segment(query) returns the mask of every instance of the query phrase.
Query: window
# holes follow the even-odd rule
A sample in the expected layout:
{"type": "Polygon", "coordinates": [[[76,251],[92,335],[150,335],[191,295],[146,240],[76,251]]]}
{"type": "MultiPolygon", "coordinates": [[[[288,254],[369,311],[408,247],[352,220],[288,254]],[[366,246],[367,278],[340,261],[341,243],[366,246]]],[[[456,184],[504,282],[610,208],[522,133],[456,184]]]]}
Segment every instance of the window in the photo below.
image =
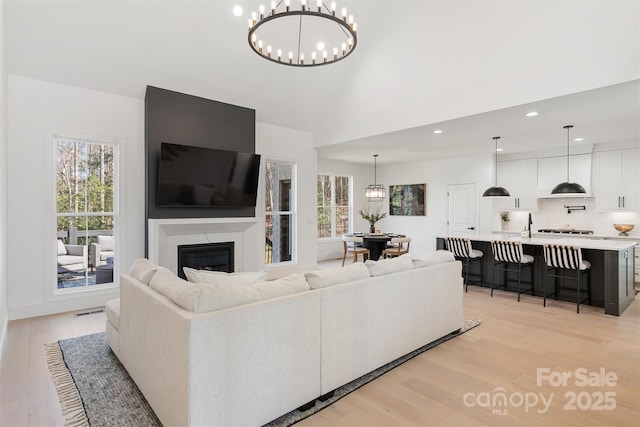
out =
{"type": "Polygon", "coordinates": [[[317,175],[317,183],[318,225],[317,238],[325,238],[338,237],[350,232],[351,226],[351,214],[352,210],[351,195],[351,177],[345,176],[336,176],[325,174],[317,175]]]}
{"type": "Polygon", "coordinates": [[[294,198],[295,190],[295,164],[285,162],[267,161],[265,168],[265,233],[265,264],[275,264],[294,260],[295,247],[294,249],[295,221],[294,212],[295,202],[294,198]]]}
{"type": "Polygon", "coordinates": [[[117,147],[114,142],[90,140],[54,135],[56,171],[56,212],[57,234],[55,242],[57,261],[57,289],[85,288],[89,286],[113,283],[113,269],[116,256],[115,214],[116,196],[115,187],[117,147]]]}

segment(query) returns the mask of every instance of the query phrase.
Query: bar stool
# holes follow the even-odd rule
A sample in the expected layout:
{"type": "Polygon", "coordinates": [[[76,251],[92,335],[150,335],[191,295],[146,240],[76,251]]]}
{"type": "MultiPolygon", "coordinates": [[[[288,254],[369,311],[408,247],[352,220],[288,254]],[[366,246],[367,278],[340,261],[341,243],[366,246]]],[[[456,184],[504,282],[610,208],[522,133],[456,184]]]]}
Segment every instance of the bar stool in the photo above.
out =
{"type": "Polygon", "coordinates": [[[543,282],[543,306],[546,307],[546,298],[554,295],[557,300],[558,286],[558,279],[561,278],[565,280],[576,280],[576,295],[577,313],[579,313],[580,304],[586,301],[591,302],[590,297],[590,272],[591,262],[582,259],[582,253],[580,247],[573,246],[544,244],[545,274],[543,282]],[[547,277],[553,277],[556,279],[554,283],[554,292],[547,296],[547,277]],[[587,289],[583,291],[582,286],[581,277],[586,274],[587,280],[587,289]],[[585,298],[581,299],[583,292],[587,295],[585,298]]]}
{"type": "Polygon", "coordinates": [[[411,238],[409,237],[396,237],[391,239],[390,243],[394,245],[383,250],[382,254],[383,258],[391,257],[390,258],[399,256],[408,253],[410,248],[411,238]]]}
{"type": "Polygon", "coordinates": [[[353,263],[357,262],[358,255],[363,254],[363,260],[366,260],[370,258],[370,249],[360,246],[364,241],[363,237],[359,237],[347,236],[342,236],[344,253],[343,254],[342,266],[344,267],[345,261],[348,253],[353,255],[353,263]]]}
{"type": "Polygon", "coordinates": [[[457,237],[445,237],[444,239],[447,250],[453,253],[455,258],[462,261],[463,265],[463,275],[465,278],[465,292],[468,292],[469,278],[469,271],[470,263],[474,261],[480,261],[480,280],[470,283],[473,284],[480,283],[480,286],[482,286],[484,275],[483,251],[473,249],[469,238],[457,237]]]}
{"type": "Polygon", "coordinates": [[[524,253],[521,241],[500,241],[492,240],[491,243],[494,261],[493,266],[493,282],[491,286],[491,296],[492,298],[494,289],[501,288],[506,290],[508,276],[507,275],[508,272],[518,272],[517,290],[518,296],[518,302],[520,302],[520,294],[530,292],[533,296],[533,267],[534,257],[524,253]],[[521,291],[522,268],[527,266],[531,268],[531,286],[528,290],[521,291]],[[496,270],[502,270],[504,278],[502,286],[496,286],[495,279],[495,274],[496,270]],[[516,264],[518,268],[509,268],[509,264],[516,264]]]}

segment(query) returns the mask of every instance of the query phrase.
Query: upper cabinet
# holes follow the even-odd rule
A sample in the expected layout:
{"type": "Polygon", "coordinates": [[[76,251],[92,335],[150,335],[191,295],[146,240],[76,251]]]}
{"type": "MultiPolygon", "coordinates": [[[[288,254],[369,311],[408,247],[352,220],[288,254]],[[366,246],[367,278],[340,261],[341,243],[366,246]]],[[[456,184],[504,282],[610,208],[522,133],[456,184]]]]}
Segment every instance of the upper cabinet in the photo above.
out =
{"type": "Polygon", "coordinates": [[[512,209],[537,210],[537,192],[538,170],[538,158],[504,161],[498,162],[498,185],[507,189],[511,196],[509,199],[500,200],[498,202],[500,209],[512,209]]]}
{"type": "MultiPolygon", "coordinates": [[[[554,187],[563,182],[567,182],[567,156],[558,156],[556,157],[543,157],[539,159],[538,180],[538,197],[544,198],[561,197],[569,197],[566,195],[552,195],[551,192],[554,187]]],[[[576,197],[591,197],[591,153],[573,155],[569,156],[569,182],[577,183],[583,186],[587,193],[576,197]]]]}
{"type": "Polygon", "coordinates": [[[594,177],[593,181],[596,210],[640,210],[640,148],[594,152],[594,177]]]}

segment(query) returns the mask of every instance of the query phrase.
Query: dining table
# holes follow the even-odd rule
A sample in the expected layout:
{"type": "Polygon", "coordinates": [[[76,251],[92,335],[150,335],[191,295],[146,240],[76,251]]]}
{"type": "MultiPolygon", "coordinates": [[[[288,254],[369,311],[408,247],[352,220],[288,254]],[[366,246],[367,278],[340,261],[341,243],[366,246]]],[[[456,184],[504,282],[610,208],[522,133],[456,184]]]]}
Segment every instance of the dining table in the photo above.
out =
{"type": "Polygon", "coordinates": [[[363,241],[362,246],[370,250],[370,255],[369,259],[378,261],[382,255],[382,253],[387,246],[390,240],[395,237],[405,237],[404,235],[392,233],[356,233],[347,234],[347,236],[358,237],[362,237],[363,241]]]}

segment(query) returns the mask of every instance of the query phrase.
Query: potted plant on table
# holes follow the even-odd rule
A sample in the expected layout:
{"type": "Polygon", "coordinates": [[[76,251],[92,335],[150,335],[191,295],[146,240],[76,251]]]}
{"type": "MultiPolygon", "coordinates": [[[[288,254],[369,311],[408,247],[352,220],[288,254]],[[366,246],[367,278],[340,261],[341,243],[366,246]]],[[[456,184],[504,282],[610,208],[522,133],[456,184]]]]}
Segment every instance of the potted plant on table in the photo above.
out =
{"type": "Polygon", "coordinates": [[[375,233],[375,223],[386,216],[386,213],[381,213],[379,205],[375,211],[376,212],[371,212],[368,206],[364,209],[359,211],[360,216],[369,222],[370,226],[370,233],[375,233]]]}

